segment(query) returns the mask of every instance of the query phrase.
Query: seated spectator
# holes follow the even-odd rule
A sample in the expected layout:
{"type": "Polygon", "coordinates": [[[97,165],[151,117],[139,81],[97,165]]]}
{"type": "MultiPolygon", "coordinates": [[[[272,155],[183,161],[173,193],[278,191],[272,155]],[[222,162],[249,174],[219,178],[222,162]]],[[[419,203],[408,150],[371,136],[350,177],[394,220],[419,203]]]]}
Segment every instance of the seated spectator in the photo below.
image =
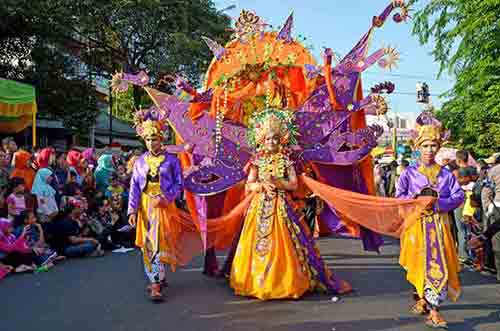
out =
{"type": "Polygon", "coordinates": [[[37,266],[45,266],[49,268],[54,266],[53,262],[57,259],[58,255],[54,250],[50,249],[45,240],[44,230],[38,221],[34,212],[26,210],[22,212],[14,219],[13,223],[14,231],[18,233],[22,233],[22,230],[26,227],[28,228],[25,237],[27,245],[31,249],[34,254],[34,261],[37,266]]]}
{"type": "Polygon", "coordinates": [[[131,177],[127,172],[126,166],[123,164],[119,164],[117,167],[117,174],[121,184],[123,187],[127,187],[130,185],[130,181],[131,177]]]}
{"type": "Polygon", "coordinates": [[[90,237],[87,232],[87,228],[81,222],[82,210],[82,206],[73,200],[68,206],[69,211],[67,211],[51,223],[48,231],[51,237],[51,245],[59,254],[68,257],[103,256],[103,252],[97,239],[90,237]]]}
{"type": "Polygon", "coordinates": [[[110,199],[110,213],[114,231],[114,242],[124,247],[133,247],[134,245],[135,235],[133,229],[128,226],[128,218],[126,212],[125,203],[123,197],[120,195],[113,195],[110,199]]]}
{"type": "MultiPolygon", "coordinates": [[[[108,200],[105,200],[100,203],[96,213],[90,216],[89,224],[93,235],[98,239],[104,249],[111,250],[123,247],[132,247],[133,243],[130,231],[132,230],[125,227],[128,225],[126,218],[121,217],[115,213],[112,207],[108,202],[108,200]]],[[[117,195],[118,200],[122,198],[117,195]]]]}
{"type": "Polygon", "coordinates": [[[63,209],[67,207],[69,201],[72,200],[77,200],[83,202],[84,198],[84,197],[81,190],[79,186],[76,182],[70,182],[65,185],[63,193],[63,196],[61,200],[61,209],[63,209]]]}
{"type": "Polygon", "coordinates": [[[107,188],[105,195],[108,198],[110,198],[114,195],[119,195],[123,198],[127,198],[127,193],[122,185],[118,176],[115,172],[111,177],[110,181],[110,185],[107,188]]]}
{"type": "Polygon", "coordinates": [[[26,240],[26,236],[29,230],[29,227],[24,227],[19,237],[14,236],[14,228],[12,222],[3,218],[0,222],[0,263],[10,271],[12,270],[17,273],[30,271],[34,271],[36,267],[33,254],[31,248],[28,247],[26,240]]]}

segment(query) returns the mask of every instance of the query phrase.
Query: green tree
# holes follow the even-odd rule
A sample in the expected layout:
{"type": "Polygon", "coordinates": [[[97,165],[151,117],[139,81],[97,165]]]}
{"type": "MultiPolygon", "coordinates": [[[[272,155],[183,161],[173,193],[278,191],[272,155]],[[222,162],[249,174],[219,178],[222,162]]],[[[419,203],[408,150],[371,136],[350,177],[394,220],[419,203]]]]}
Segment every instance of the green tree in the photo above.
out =
{"type": "Polygon", "coordinates": [[[414,18],[414,32],[419,38],[421,43],[435,42],[435,47],[432,53],[435,59],[440,65],[440,73],[447,71],[456,77],[456,82],[452,89],[447,92],[448,101],[443,104],[442,109],[436,113],[452,131],[455,142],[458,146],[474,151],[478,156],[485,156],[497,151],[500,146],[500,0],[432,0],[417,12],[414,18]]]}
{"type": "MultiPolygon", "coordinates": [[[[0,76],[24,81],[36,85],[41,112],[64,119],[67,124],[80,130],[86,130],[95,119],[97,108],[92,83],[96,76],[109,78],[115,71],[136,72],[144,69],[156,83],[164,75],[184,74],[195,86],[199,84],[201,75],[207,68],[212,55],[200,37],[205,35],[222,42],[228,35],[226,29],[231,21],[227,16],[217,11],[213,2],[208,0],[47,0],[1,0],[0,13],[0,76]],[[81,116],[75,117],[75,107],[79,102],[81,116]]],[[[136,87],[132,93],[134,103],[126,102],[123,106],[131,111],[139,106],[144,97],[136,87]]],[[[126,111],[120,107],[121,112],[126,111]]]]}

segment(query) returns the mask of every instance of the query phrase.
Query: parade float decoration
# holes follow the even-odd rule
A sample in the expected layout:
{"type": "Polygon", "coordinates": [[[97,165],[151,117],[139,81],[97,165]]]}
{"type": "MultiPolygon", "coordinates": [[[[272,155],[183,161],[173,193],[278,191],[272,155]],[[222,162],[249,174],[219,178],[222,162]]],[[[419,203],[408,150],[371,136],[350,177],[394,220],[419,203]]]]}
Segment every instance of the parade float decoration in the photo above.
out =
{"type": "MultiPolygon", "coordinates": [[[[382,115],[388,111],[388,106],[382,94],[392,92],[395,86],[388,81],[373,86],[367,96],[363,96],[361,73],[374,64],[388,71],[395,67],[399,58],[398,52],[393,47],[383,47],[369,54],[369,42],[376,29],[381,28],[393,11],[397,11],[392,18],[397,23],[404,22],[408,16],[408,9],[403,1],[392,1],[379,16],[374,16],[369,30],[343,59],[333,64],[333,51],[325,49],[322,67],[318,64],[311,53],[300,40],[293,37],[293,13],[288,17],[282,27],[276,32],[255,12],[243,10],[235,23],[231,40],[224,46],[207,37],[202,38],[214,55],[205,77],[203,89],[198,92],[179,76],[176,80],[177,93],[170,95],[148,86],[150,80],[144,71],[137,74],[117,73],[113,78],[112,85],[115,92],[125,91],[130,83],[144,87],[156,106],[143,112],[161,112],[175,133],[179,146],[168,147],[174,152],[184,152],[183,146],[190,145],[189,160],[184,158],[186,189],[197,196],[236,195],[233,190],[246,179],[245,165],[256,152],[248,143],[247,136],[249,121],[265,109],[274,108],[286,109],[293,113],[298,139],[290,152],[300,173],[308,171],[321,182],[336,187],[362,193],[374,194],[370,151],[377,146],[377,139],[382,133],[382,127],[366,125],[365,114],[382,115]]],[[[366,248],[380,245],[380,241],[349,221],[330,207],[326,206],[319,214],[319,219],[329,231],[364,237],[366,248]]]]}

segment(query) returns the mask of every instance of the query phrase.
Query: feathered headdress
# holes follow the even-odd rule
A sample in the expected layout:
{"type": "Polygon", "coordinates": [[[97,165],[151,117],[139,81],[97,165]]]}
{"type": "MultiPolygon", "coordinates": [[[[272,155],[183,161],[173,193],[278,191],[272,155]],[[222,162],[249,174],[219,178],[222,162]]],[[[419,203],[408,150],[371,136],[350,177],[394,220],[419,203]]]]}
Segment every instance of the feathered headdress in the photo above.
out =
{"type": "Polygon", "coordinates": [[[164,139],[168,129],[167,116],[167,112],[164,110],[154,106],[148,109],[142,109],[137,111],[134,116],[134,125],[136,129],[137,135],[144,139],[149,136],[158,136],[164,139]]]}
{"type": "Polygon", "coordinates": [[[289,111],[281,109],[267,109],[255,115],[250,121],[248,134],[247,132],[247,137],[249,144],[258,150],[261,149],[266,136],[271,132],[276,133],[280,138],[280,144],[285,145],[292,145],[297,144],[296,136],[298,135],[297,129],[294,123],[293,113],[289,111]]]}
{"type": "Polygon", "coordinates": [[[413,143],[415,147],[419,146],[425,141],[430,140],[439,142],[441,145],[447,141],[450,137],[450,130],[444,131],[441,122],[429,111],[425,111],[419,115],[416,120],[416,128],[412,133],[413,143]]]}

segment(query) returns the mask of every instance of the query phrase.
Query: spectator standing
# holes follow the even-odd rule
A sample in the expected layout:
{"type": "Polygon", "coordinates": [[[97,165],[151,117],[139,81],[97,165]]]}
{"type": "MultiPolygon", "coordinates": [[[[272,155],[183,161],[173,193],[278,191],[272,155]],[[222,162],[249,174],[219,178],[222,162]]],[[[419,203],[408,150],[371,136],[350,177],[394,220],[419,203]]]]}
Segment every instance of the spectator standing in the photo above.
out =
{"type": "Polygon", "coordinates": [[[468,151],[464,150],[460,150],[456,152],[456,162],[459,168],[464,168],[468,167],[469,158],[469,154],[468,151]]]}
{"type": "Polygon", "coordinates": [[[484,186],[481,193],[482,206],[486,219],[486,228],[482,236],[478,236],[473,238],[470,243],[472,247],[477,247],[483,244],[490,241],[496,268],[497,278],[500,282],[500,154],[498,155],[493,155],[492,158],[485,160],[489,163],[493,163],[492,167],[488,172],[488,176],[489,184],[484,186]]]}
{"type": "MultiPolygon", "coordinates": [[[[468,235],[469,234],[467,225],[464,222],[463,212],[465,203],[464,203],[454,210],[454,216],[457,233],[458,256],[461,263],[471,265],[472,263],[469,257],[467,245],[468,235]]],[[[463,191],[465,192],[468,184],[470,183],[470,181],[467,170],[465,167],[458,169],[458,176],[457,180],[463,191]]]]}
{"type": "Polygon", "coordinates": [[[111,177],[116,171],[113,160],[113,156],[110,154],[103,154],[98,160],[98,164],[95,173],[96,182],[96,186],[98,191],[104,194],[110,184],[111,177]]]}
{"type": "Polygon", "coordinates": [[[38,214],[43,223],[51,220],[58,212],[58,207],[56,199],[56,191],[51,185],[54,178],[52,171],[48,168],[43,168],[38,171],[31,191],[37,198],[38,207],[37,210],[38,214]]]}
{"type": "Polygon", "coordinates": [[[14,165],[12,163],[13,159],[13,155],[16,151],[17,152],[18,147],[15,141],[12,137],[7,137],[2,140],[2,147],[4,152],[7,153],[9,161],[9,165],[12,166],[14,165]]]}
{"type": "Polygon", "coordinates": [[[31,154],[25,151],[21,150],[16,152],[13,157],[14,169],[11,173],[10,178],[16,177],[23,178],[27,189],[31,191],[35,175],[35,171],[31,168],[31,154]]]}

